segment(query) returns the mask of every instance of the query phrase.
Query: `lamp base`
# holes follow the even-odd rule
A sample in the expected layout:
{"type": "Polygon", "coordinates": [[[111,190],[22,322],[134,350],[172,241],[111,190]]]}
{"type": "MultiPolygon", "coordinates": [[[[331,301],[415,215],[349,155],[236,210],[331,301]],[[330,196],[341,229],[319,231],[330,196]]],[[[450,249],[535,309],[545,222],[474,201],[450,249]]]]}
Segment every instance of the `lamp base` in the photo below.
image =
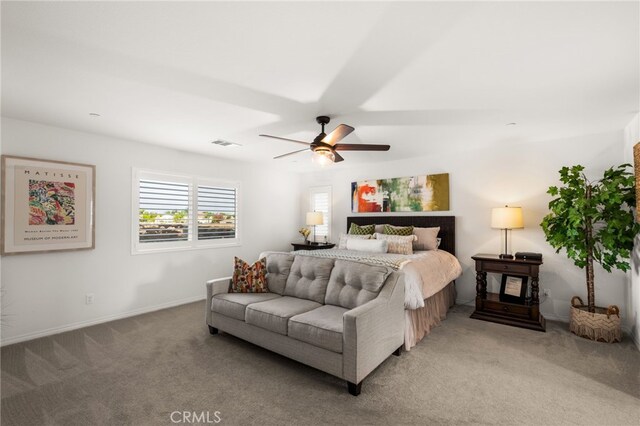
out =
{"type": "Polygon", "coordinates": [[[500,253],[499,258],[504,259],[513,259],[514,257],[513,255],[509,254],[501,254],[500,253]]]}

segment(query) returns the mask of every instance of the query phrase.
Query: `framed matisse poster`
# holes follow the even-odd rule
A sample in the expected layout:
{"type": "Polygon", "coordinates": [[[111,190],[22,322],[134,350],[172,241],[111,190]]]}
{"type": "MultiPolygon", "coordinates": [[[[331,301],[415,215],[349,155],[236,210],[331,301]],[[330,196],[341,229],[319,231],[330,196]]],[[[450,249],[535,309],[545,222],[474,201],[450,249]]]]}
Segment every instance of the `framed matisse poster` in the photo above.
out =
{"type": "Polygon", "coordinates": [[[0,251],[1,255],[69,250],[93,249],[95,245],[94,237],[95,227],[95,166],[82,164],[2,155],[2,195],[1,206],[2,214],[1,227],[2,234],[0,251]]]}

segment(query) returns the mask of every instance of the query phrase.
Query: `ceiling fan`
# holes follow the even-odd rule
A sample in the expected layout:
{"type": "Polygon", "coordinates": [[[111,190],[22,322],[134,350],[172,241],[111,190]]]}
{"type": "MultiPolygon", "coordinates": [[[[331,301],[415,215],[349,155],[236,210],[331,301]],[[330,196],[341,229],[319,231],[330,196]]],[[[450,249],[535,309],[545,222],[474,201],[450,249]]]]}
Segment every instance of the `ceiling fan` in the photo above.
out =
{"type": "Polygon", "coordinates": [[[306,145],[307,148],[274,157],[274,159],[277,159],[296,154],[310,149],[315,154],[315,158],[321,164],[325,164],[331,162],[340,162],[345,159],[336,151],[389,151],[390,145],[360,144],[342,144],[337,143],[356,129],[342,123],[327,135],[324,130],[324,126],[330,122],[330,117],[326,116],[318,116],[315,121],[323,127],[321,133],[316,136],[313,142],[310,143],[271,135],[261,134],[259,136],[283,140],[306,145]]]}

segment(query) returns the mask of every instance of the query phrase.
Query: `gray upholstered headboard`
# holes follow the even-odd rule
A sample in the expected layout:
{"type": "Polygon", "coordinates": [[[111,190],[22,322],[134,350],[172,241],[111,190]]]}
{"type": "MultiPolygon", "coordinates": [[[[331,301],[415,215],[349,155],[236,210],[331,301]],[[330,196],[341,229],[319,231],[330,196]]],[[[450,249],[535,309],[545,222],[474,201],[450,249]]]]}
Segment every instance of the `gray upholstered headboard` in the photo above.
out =
{"type": "Polygon", "coordinates": [[[438,236],[442,239],[439,249],[444,250],[455,255],[455,216],[391,216],[382,215],[378,216],[353,216],[347,217],[347,232],[353,222],[358,225],[381,224],[387,224],[399,226],[430,227],[441,227],[438,236]]]}

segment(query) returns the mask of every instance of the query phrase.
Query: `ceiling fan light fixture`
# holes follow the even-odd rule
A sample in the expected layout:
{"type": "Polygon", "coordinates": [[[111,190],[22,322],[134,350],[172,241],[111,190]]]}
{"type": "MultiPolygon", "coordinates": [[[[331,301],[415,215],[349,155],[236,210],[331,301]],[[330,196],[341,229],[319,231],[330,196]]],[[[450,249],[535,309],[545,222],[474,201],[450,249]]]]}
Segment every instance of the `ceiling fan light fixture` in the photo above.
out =
{"type": "Polygon", "coordinates": [[[312,160],[315,164],[317,164],[321,166],[325,166],[331,163],[335,162],[335,155],[330,149],[320,148],[315,150],[312,160]]]}
{"type": "Polygon", "coordinates": [[[322,127],[321,133],[310,143],[288,138],[264,134],[260,134],[259,136],[291,142],[304,145],[308,147],[307,149],[302,149],[277,156],[273,159],[279,159],[305,151],[311,150],[313,153],[312,162],[324,166],[333,163],[345,161],[338,151],[389,151],[390,145],[362,144],[346,144],[339,142],[355,130],[352,126],[341,124],[328,134],[325,133],[324,127],[331,119],[327,116],[320,116],[315,119],[322,127]]]}

